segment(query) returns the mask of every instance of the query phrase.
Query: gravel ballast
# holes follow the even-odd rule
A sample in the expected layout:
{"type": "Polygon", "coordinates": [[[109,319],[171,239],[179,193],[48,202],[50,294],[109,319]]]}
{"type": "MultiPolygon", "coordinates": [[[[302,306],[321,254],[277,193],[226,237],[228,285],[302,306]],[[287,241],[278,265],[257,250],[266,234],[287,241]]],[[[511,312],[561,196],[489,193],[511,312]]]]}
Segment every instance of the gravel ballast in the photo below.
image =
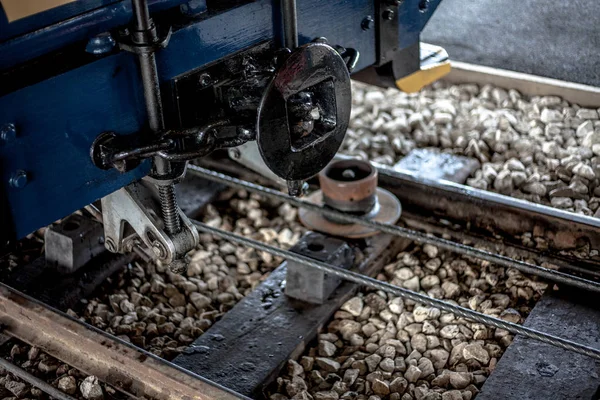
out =
{"type": "Polygon", "coordinates": [[[393,89],[386,90],[354,82],[352,120],[341,152],[391,166],[415,148],[433,147],[445,152],[473,157],[480,161],[482,167],[467,181],[468,185],[587,215],[594,215],[600,204],[600,129],[599,110],[582,108],[568,103],[555,96],[527,98],[515,90],[506,90],[489,86],[480,87],[474,84],[450,85],[440,81],[416,94],[406,94],[393,89]]]}
{"type": "MultiPolygon", "coordinates": [[[[172,273],[165,265],[135,263],[105,284],[96,297],[88,300],[81,310],[72,313],[95,326],[124,339],[161,357],[172,359],[230,309],[266,277],[282,260],[265,253],[232,244],[205,234],[200,236],[200,246],[190,254],[190,263],[186,272],[180,275],[172,273]]],[[[205,223],[268,243],[286,249],[292,246],[305,230],[297,221],[297,210],[286,204],[273,203],[242,191],[236,192],[230,191],[218,202],[208,207],[203,218],[205,223]]]]}
{"type": "MultiPolygon", "coordinates": [[[[278,379],[270,399],[382,399],[471,399],[476,395],[504,351],[513,340],[513,335],[504,330],[491,328],[459,318],[431,307],[424,306],[379,292],[364,290],[344,304],[320,336],[317,344],[306,352],[298,362],[290,360],[287,368],[278,379]]],[[[449,253],[439,252],[435,247],[427,245],[398,254],[395,262],[385,266],[378,279],[457,304],[510,322],[521,323],[548,285],[527,277],[517,271],[496,267],[485,262],[473,262],[449,253]]]]}

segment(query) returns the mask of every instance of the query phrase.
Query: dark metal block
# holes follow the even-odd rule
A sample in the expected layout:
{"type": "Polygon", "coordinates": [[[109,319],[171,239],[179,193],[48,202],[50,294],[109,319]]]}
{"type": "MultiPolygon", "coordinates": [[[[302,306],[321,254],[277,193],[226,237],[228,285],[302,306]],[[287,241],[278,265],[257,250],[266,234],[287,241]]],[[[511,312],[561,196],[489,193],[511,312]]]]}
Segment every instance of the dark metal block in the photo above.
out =
{"type": "MultiPolygon", "coordinates": [[[[339,278],[332,277],[321,271],[290,261],[287,268],[285,294],[290,297],[310,303],[317,304],[322,304],[328,299],[330,295],[340,283],[339,278]]],[[[350,248],[344,241],[317,233],[309,232],[301,241],[290,249],[290,251],[339,267],[351,265],[354,257],[350,248]]]]}
{"type": "Polygon", "coordinates": [[[64,273],[70,273],[75,271],[84,265],[93,258],[105,250],[103,236],[103,227],[101,223],[77,214],[73,214],[63,220],[57,225],[49,227],[45,233],[45,252],[47,264],[56,267],[59,272],[64,273]]]}
{"type": "MultiPolygon", "coordinates": [[[[479,400],[505,399],[509,400],[558,399],[595,399],[597,390],[600,386],[600,362],[591,358],[530,339],[517,336],[500,360],[493,373],[486,382],[477,398],[479,400]]],[[[597,308],[597,296],[585,292],[561,290],[557,293],[549,293],[544,295],[531,312],[524,325],[539,331],[566,338],[578,343],[597,348],[599,344],[600,332],[600,312],[597,308]]]]}

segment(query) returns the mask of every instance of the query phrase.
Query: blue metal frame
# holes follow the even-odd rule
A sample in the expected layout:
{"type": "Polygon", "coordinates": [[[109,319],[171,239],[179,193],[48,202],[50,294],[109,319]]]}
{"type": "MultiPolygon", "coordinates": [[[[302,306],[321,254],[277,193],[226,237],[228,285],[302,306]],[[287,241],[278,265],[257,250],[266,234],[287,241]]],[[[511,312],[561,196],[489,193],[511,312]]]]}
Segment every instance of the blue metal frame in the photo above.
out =
{"type": "MultiPolygon", "coordinates": [[[[123,51],[6,95],[0,98],[0,126],[11,122],[17,126],[18,138],[0,145],[0,184],[5,186],[16,236],[21,237],[78,209],[147,174],[147,163],[127,174],[100,170],[91,164],[89,153],[90,146],[99,133],[106,131],[128,134],[142,130],[146,124],[142,88],[135,56],[123,51]],[[28,173],[29,183],[24,187],[19,189],[8,186],[11,174],[21,169],[28,173]]],[[[156,53],[160,80],[165,85],[173,79],[237,52],[267,41],[277,41],[279,11],[272,0],[260,0],[214,15],[206,15],[187,26],[175,31],[167,48],[156,53]]],[[[361,23],[365,17],[374,14],[373,0],[298,0],[298,25],[300,42],[304,43],[320,36],[326,37],[331,43],[357,49],[360,53],[357,71],[375,63],[375,30],[362,30],[361,23]]],[[[430,14],[421,13],[416,16],[407,11],[400,20],[403,46],[414,43],[430,14]]],[[[406,0],[404,4],[416,4],[420,0],[406,0]]],[[[56,31],[49,31],[46,41],[53,37],[56,31]]],[[[87,14],[80,21],[87,21],[87,14]]],[[[430,1],[436,5],[440,0],[430,1]]],[[[2,222],[3,229],[9,225],[2,222]]]]}
{"type": "MultiPolygon", "coordinates": [[[[56,8],[9,23],[2,7],[0,7],[0,62],[0,69],[5,69],[58,49],[64,46],[78,41],[85,40],[119,26],[126,25],[131,17],[131,0],[79,0],[56,8]]],[[[156,12],[186,3],[189,0],[149,0],[150,12],[156,12]]]]}

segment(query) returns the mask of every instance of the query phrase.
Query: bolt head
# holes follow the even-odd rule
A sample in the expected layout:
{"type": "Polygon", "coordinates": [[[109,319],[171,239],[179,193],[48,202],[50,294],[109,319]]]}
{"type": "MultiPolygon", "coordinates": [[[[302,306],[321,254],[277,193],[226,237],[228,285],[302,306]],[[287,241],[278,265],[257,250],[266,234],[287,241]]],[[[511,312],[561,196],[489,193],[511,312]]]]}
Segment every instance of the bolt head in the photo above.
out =
{"type": "Polygon", "coordinates": [[[164,258],[166,254],[165,253],[164,249],[161,244],[160,242],[156,241],[152,243],[152,250],[156,257],[160,258],[164,258]]]}
{"type": "Polygon", "coordinates": [[[109,32],[105,32],[98,35],[94,37],[89,40],[86,46],[86,52],[97,55],[105,54],[111,52],[116,45],[116,43],[112,36],[109,32]]]}
{"type": "Polygon", "coordinates": [[[241,156],[240,150],[236,148],[233,148],[229,150],[229,155],[231,158],[236,160],[240,158],[241,156]]]}
{"type": "Polygon", "coordinates": [[[15,139],[17,135],[17,131],[15,125],[12,123],[8,123],[3,125],[0,127],[0,142],[5,143],[7,143],[15,139]]]}
{"type": "Polygon", "coordinates": [[[27,185],[28,181],[27,173],[23,170],[16,170],[12,175],[9,181],[10,186],[18,189],[23,188],[27,185]]]}
{"type": "Polygon", "coordinates": [[[204,73],[202,74],[201,74],[198,81],[201,87],[204,87],[209,86],[212,82],[212,78],[208,73],[204,73]]]}
{"type": "Polygon", "coordinates": [[[374,28],[375,24],[374,20],[372,16],[367,16],[362,20],[361,24],[361,28],[364,30],[369,30],[374,28]]]}

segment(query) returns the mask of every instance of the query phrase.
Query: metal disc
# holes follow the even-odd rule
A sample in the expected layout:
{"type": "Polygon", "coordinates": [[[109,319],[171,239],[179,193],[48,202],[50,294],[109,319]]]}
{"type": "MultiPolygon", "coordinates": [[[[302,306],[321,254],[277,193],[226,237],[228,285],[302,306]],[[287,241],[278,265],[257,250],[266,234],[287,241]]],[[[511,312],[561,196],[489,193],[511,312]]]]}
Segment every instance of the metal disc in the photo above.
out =
{"type": "Polygon", "coordinates": [[[262,157],[268,167],[277,175],[286,180],[304,180],[316,174],[330,162],[341,145],[349,123],[351,104],[351,94],[350,77],[345,63],[339,54],[331,46],[321,43],[311,43],[300,47],[292,52],[277,71],[262,97],[258,110],[257,129],[257,143],[262,157]],[[288,102],[294,95],[309,93],[319,114],[312,128],[305,134],[300,135],[293,133],[290,123],[290,106],[288,102]]]}
{"type": "MultiPolygon", "coordinates": [[[[357,224],[341,224],[333,222],[329,220],[319,213],[309,211],[301,208],[299,212],[300,221],[308,228],[315,231],[326,233],[331,235],[352,238],[362,238],[372,236],[380,232],[372,228],[357,224]]],[[[379,204],[379,210],[368,218],[371,220],[388,224],[393,224],[397,222],[401,214],[401,205],[399,200],[387,190],[381,188],[377,188],[377,196],[379,204]]],[[[319,190],[306,197],[306,200],[319,205],[323,204],[322,192],[319,190]]]]}

